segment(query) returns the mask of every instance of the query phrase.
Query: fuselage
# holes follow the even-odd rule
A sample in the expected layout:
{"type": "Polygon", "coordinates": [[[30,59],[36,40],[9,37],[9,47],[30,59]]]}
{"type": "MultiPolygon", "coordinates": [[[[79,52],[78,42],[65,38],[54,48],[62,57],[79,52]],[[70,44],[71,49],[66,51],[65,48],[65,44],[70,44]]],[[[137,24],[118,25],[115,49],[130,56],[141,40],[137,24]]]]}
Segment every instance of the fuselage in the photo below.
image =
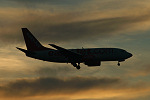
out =
{"type": "MultiPolygon", "coordinates": [[[[83,58],[79,61],[80,63],[92,60],[95,61],[117,61],[122,62],[120,61],[125,61],[125,59],[129,58],[133,55],[132,54],[122,49],[116,48],[88,48],[84,49],[67,49],[83,56],[83,58]]],[[[70,63],[69,59],[63,55],[57,50],[49,49],[51,50],[36,51],[32,54],[26,56],[28,56],[33,58],[42,60],[52,62],[66,63],[70,63]]]]}

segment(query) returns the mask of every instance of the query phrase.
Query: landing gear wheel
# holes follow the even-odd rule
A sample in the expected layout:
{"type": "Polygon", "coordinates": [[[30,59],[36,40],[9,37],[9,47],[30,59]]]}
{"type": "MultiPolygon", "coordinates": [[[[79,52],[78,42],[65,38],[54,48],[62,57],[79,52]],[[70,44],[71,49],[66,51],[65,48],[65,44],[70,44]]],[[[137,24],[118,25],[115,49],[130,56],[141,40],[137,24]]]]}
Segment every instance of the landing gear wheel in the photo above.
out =
{"type": "Polygon", "coordinates": [[[117,65],[120,66],[120,62],[119,61],[117,65]]]}
{"type": "Polygon", "coordinates": [[[80,68],[80,63],[70,63],[79,70],[80,68]]]}
{"type": "Polygon", "coordinates": [[[79,62],[76,68],[79,70],[80,68],[80,64],[79,62]]]}
{"type": "Polygon", "coordinates": [[[79,70],[80,68],[79,64],[76,68],[79,70]]]}
{"type": "Polygon", "coordinates": [[[70,63],[75,67],[79,66],[75,63],[70,63]]]}

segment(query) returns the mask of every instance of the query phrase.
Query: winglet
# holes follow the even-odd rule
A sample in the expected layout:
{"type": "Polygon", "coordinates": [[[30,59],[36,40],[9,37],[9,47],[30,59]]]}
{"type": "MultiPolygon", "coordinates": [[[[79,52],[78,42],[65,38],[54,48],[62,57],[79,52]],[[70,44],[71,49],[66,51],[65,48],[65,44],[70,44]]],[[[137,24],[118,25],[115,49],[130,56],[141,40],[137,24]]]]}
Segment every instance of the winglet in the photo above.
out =
{"type": "Polygon", "coordinates": [[[58,46],[54,44],[48,44],[51,46],[57,49],[58,50],[64,55],[71,58],[71,57],[75,57],[80,58],[82,57],[82,55],[77,53],[64,48],[58,46]]]}
{"type": "Polygon", "coordinates": [[[63,50],[62,49],[64,50],[65,49],[54,44],[48,44],[51,46],[59,50],[63,50]]]}

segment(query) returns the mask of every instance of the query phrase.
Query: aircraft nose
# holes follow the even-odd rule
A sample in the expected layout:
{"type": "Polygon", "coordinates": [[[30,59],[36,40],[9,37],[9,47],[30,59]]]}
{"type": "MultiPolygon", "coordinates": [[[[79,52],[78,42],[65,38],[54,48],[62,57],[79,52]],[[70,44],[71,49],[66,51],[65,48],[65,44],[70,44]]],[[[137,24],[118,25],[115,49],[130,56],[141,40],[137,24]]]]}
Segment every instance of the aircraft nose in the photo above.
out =
{"type": "Polygon", "coordinates": [[[128,53],[130,58],[131,57],[134,56],[130,53],[128,53]]]}

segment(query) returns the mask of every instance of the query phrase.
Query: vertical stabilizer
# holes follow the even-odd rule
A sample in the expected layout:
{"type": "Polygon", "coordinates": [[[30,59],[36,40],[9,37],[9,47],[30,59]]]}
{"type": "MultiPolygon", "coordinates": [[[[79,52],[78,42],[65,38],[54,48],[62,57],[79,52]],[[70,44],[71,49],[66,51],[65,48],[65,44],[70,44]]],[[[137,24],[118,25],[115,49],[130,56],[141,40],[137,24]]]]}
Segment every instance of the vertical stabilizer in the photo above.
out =
{"type": "Polygon", "coordinates": [[[26,44],[27,50],[32,51],[37,51],[47,49],[45,47],[41,45],[41,44],[32,34],[27,28],[22,28],[22,30],[24,38],[26,44]]]}

